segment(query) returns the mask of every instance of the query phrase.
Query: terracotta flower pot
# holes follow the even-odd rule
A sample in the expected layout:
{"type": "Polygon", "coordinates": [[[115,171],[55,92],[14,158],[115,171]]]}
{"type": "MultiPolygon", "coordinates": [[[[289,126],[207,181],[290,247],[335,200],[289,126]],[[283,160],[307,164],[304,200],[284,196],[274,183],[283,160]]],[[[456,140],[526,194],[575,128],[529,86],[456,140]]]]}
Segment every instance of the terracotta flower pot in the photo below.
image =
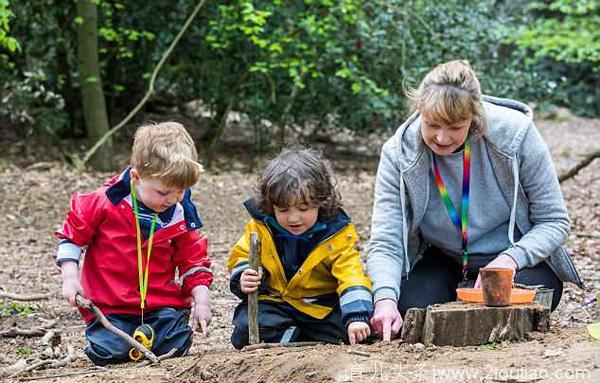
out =
{"type": "Polygon", "coordinates": [[[510,305],[510,300],[513,283],[513,270],[508,268],[480,268],[481,280],[484,302],[485,306],[490,306],[501,307],[510,305]]]}

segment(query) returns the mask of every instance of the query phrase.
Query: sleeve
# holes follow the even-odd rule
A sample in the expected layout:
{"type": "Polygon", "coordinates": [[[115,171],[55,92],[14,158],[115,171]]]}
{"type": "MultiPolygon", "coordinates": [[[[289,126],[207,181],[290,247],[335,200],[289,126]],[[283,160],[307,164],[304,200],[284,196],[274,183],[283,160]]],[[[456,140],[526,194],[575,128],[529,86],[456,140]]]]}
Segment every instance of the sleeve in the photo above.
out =
{"type": "Polygon", "coordinates": [[[208,239],[197,230],[189,230],[173,239],[173,244],[175,248],[174,261],[179,271],[179,280],[181,284],[183,294],[187,296],[191,295],[191,290],[195,287],[201,285],[210,287],[213,280],[213,276],[211,268],[211,262],[207,253],[208,239]]]}
{"type": "Polygon", "coordinates": [[[60,241],[65,240],[79,247],[85,246],[92,242],[97,230],[104,218],[104,210],[103,205],[105,198],[101,191],[98,191],[90,193],[84,194],[75,193],[71,199],[70,208],[64,221],[61,230],[56,232],[55,235],[60,241]]]}
{"type": "Polygon", "coordinates": [[[59,241],[58,249],[55,257],[56,265],[60,267],[64,262],[74,262],[78,264],[80,260],[82,249],[80,246],[78,246],[66,238],[59,241]]]}
{"type": "Polygon", "coordinates": [[[337,292],[340,298],[340,307],[343,321],[345,328],[352,322],[358,321],[367,322],[373,313],[373,308],[370,279],[366,276],[361,260],[360,253],[357,248],[358,237],[353,225],[351,225],[351,232],[348,236],[348,240],[346,246],[340,251],[335,254],[331,260],[331,273],[338,281],[337,292]]]}
{"type": "Polygon", "coordinates": [[[529,219],[534,227],[512,246],[503,252],[513,258],[517,264],[519,269],[526,267],[532,267],[541,262],[548,257],[560,246],[566,241],[570,230],[570,222],[557,177],[549,151],[538,130],[532,122],[521,144],[519,155],[519,181],[528,202],[529,219]]]}
{"type": "Polygon", "coordinates": [[[397,302],[399,298],[402,272],[405,267],[403,253],[403,224],[401,202],[400,172],[391,158],[392,147],[386,145],[383,149],[376,177],[373,212],[372,217],[371,233],[367,261],[367,270],[373,284],[374,302],[385,299],[391,299],[397,302]]]}

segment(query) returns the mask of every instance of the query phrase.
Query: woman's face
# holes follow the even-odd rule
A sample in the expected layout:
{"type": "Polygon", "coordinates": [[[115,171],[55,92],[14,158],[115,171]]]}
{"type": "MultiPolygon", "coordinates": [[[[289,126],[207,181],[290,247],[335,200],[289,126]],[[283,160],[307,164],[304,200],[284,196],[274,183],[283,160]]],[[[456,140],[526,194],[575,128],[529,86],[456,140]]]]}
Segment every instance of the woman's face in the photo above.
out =
{"type": "Polygon", "coordinates": [[[426,114],[421,114],[421,134],[426,145],[436,154],[442,156],[450,154],[461,147],[467,137],[472,120],[472,117],[462,121],[458,121],[450,126],[438,121],[426,114]]]}

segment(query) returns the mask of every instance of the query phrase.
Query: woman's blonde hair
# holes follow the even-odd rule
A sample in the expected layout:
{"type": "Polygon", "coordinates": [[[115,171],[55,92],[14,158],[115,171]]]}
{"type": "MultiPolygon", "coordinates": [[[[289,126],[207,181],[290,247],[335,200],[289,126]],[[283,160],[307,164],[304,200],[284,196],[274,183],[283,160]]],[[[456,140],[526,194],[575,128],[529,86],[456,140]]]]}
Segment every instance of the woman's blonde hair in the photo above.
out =
{"type": "Polygon", "coordinates": [[[485,115],[482,104],[482,95],[479,81],[474,71],[466,60],[455,60],[438,65],[427,74],[417,89],[411,89],[407,90],[407,96],[411,101],[411,114],[417,111],[430,117],[436,121],[449,125],[472,118],[471,125],[469,131],[472,136],[479,136],[485,133],[486,124],[485,115]]]}
{"type": "Polygon", "coordinates": [[[143,125],[138,128],[135,134],[131,157],[131,165],[141,177],[156,178],[168,186],[184,189],[193,186],[198,180],[202,167],[197,161],[198,157],[193,140],[182,124],[174,122],[163,122],[163,123],[143,125]]]}

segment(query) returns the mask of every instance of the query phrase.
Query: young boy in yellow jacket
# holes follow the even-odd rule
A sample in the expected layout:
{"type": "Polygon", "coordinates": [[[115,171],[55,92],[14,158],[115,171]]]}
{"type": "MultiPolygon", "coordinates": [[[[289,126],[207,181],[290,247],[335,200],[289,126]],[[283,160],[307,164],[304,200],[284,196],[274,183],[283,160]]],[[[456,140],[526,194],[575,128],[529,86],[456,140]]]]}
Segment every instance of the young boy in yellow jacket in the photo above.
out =
{"type": "Polygon", "coordinates": [[[247,295],[259,289],[259,326],[260,340],[268,343],[302,341],[321,341],[331,343],[349,342],[353,345],[364,340],[371,334],[368,322],[373,310],[370,282],[364,271],[357,248],[358,236],[350,218],[341,209],[341,198],[333,182],[330,166],[311,150],[285,150],[268,164],[262,173],[258,185],[259,196],[244,203],[251,217],[244,234],[233,247],[228,263],[231,291],[243,300],[235,310],[233,321],[235,327],[231,339],[233,346],[238,349],[248,344],[248,316],[247,295]],[[248,263],[251,232],[257,232],[261,242],[260,270],[252,270],[248,263]]]}

